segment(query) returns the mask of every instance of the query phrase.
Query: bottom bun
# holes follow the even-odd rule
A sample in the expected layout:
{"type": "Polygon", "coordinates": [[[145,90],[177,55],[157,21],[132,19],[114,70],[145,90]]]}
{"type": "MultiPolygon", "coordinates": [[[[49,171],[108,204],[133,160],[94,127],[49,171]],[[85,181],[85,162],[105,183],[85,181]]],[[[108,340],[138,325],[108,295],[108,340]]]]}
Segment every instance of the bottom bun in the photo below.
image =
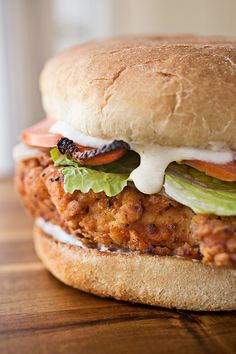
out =
{"type": "Polygon", "coordinates": [[[203,311],[236,310],[236,270],[212,268],[197,261],[184,260],[176,257],[144,255],[134,253],[126,254],[107,252],[102,252],[96,249],[83,248],[58,241],[35,226],[34,232],[36,252],[50,272],[57,278],[66,284],[84,291],[104,297],[112,297],[116,299],[170,308],[203,311]]]}

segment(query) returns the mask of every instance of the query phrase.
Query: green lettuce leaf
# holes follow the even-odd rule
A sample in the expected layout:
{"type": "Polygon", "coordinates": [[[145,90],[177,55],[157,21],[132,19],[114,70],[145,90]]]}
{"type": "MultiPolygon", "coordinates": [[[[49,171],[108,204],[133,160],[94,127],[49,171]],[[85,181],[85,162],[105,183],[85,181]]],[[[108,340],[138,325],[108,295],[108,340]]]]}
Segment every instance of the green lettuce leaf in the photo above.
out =
{"type": "Polygon", "coordinates": [[[79,190],[86,193],[91,189],[96,193],[104,191],[108,197],[114,196],[121,192],[124,188],[128,184],[129,176],[127,175],[108,173],[91,169],[84,167],[77,167],[70,166],[64,167],[61,170],[64,176],[64,187],[65,191],[72,194],[75,190],[79,190]]]}
{"type": "Polygon", "coordinates": [[[182,164],[172,163],[167,169],[165,176],[164,188],[167,195],[184,205],[189,206],[195,213],[212,214],[224,216],[236,215],[236,182],[225,182],[207,175],[191,167],[182,164]]]}
{"type": "Polygon", "coordinates": [[[109,164],[93,167],[97,170],[105,172],[119,173],[124,174],[130,174],[133,170],[139,166],[140,162],[140,157],[136,152],[132,151],[128,151],[125,156],[109,164]]]}
{"type": "Polygon", "coordinates": [[[54,163],[61,166],[72,166],[77,167],[78,165],[78,163],[69,158],[65,155],[61,154],[57,148],[55,148],[50,151],[51,157],[54,163]]]}
{"type": "MultiPolygon", "coordinates": [[[[120,193],[129,182],[129,173],[121,173],[105,172],[101,170],[103,166],[99,166],[99,170],[82,166],[72,160],[65,155],[60,154],[59,150],[55,147],[51,152],[51,156],[55,164],[61,166],[65,166],[60,169],[64,176],[64,190],[69,193],[73,193],[74,191],[79,190],[86,193],[91,189],[96,193],[104,191],[108,197],[114,196],[120,193]]],[[[110,166],[110,170],[115,170],[114,167],[110,166]]]]}

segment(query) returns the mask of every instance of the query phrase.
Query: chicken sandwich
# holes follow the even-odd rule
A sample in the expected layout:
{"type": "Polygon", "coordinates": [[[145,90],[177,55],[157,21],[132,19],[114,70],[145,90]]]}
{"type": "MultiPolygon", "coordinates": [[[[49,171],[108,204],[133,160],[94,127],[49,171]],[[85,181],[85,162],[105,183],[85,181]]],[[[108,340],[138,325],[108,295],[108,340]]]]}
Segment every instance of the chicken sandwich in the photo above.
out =
{"type": "Polygon", "coordinates": [[[87,43],[70,49],[48,61],[41,75],[40,84],[43,104],[47,118],[24,131],[21,136],[22,143],[15,148],[14,155],[17,161],[16,186],[25,207],[35,219],[34,233],[36,250],[46,267],[59,279],[70,286],[101,296],[172,308],[195,310],[236,310],[236,84],[236,41],[229,39],[189,37],[127,37],[87,43]]]}

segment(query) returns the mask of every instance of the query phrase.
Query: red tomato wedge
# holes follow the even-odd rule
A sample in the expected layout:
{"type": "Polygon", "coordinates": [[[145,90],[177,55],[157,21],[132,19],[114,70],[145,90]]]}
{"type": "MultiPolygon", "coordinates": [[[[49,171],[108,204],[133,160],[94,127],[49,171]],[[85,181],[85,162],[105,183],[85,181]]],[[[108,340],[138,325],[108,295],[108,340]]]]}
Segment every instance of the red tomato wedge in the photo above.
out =
{"type": "Polygon", "coordinates": [[[23,131],[21,135],[21,140],[25,143],[32,146],[48,148],[56,146],[57,142],[62,136],[59,134],[53,134],[48,131],[55,122],[55,120],[51,118],[48,118],[43,120],[31,127],[30,127],[23,131]]]}
{"type": "Polygon", "coordinates": [[[123,149],[118,149],[114,151],[104,154],[99,155],[91,158],[84,161],[81,161],[81,164],[83,164],[87,166],[95,166],[108,164],[112,162],[117,160],[126,154],[127,150],[123,149]]]}
{"type": "Polygon", "coordinates": [[[184,163],[193,167],[203,172],[212,177],[214,177],[224,181],[233,182],[231,181],[236,181],[236,161],[233,161],[227,164],[218,164],[197,160],[186,160],[188,161],[184,161],[184,163]]]}
{"type": "MultiPolygon", "coordinates": [[[[32,146],[36,147],[47,148],[51,148],[56,146],[58,141],[63,135],[57,134],[53,134],[48,131],[56,121],[52,118],[48,118],[43,120],[35,125],[26,129],[21,135],[21,140],[25,143],[32,146]]],[[[124,149],[118,149],[114,151],[93,157],[80,162],[87,166],[93,166],[105,164],[108,164],[122,157],[127,151],[124,149]]],[[[77,145],[80,151],[84,151],[94,149],[93,147],[85,147],[78,144],[77,145]]]]}

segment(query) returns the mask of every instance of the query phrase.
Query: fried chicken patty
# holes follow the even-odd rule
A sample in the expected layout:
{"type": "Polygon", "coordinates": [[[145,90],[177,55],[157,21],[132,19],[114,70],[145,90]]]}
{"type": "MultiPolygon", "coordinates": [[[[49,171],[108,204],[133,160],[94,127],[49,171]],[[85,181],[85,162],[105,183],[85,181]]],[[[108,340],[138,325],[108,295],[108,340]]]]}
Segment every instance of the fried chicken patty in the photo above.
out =
{"type": "Polygon", "coordinates": [[[25,207],[35,217],[41,217],[48,221],[61,226],[66,231],[77,236],[89,247],[96,247],[98,243],[112,250],[118,248],[156,255],[163,255],[178,256],[200,260],[205,263],[221,267],[236,268],[236,217],[223,217],[195,214],[191,209],[176,202],[163,194],[145,195],[132,186],[127,187],[115,197],[107,197],[103,192],[97,193],[90,191],[86,194],[76,190],[73,194],[66,193],[63,188],[63,176],[58,167],[54,165],[46,152],[36,157],[20,162],[17,167],[16,180],[16,186],[25,207]]]}

